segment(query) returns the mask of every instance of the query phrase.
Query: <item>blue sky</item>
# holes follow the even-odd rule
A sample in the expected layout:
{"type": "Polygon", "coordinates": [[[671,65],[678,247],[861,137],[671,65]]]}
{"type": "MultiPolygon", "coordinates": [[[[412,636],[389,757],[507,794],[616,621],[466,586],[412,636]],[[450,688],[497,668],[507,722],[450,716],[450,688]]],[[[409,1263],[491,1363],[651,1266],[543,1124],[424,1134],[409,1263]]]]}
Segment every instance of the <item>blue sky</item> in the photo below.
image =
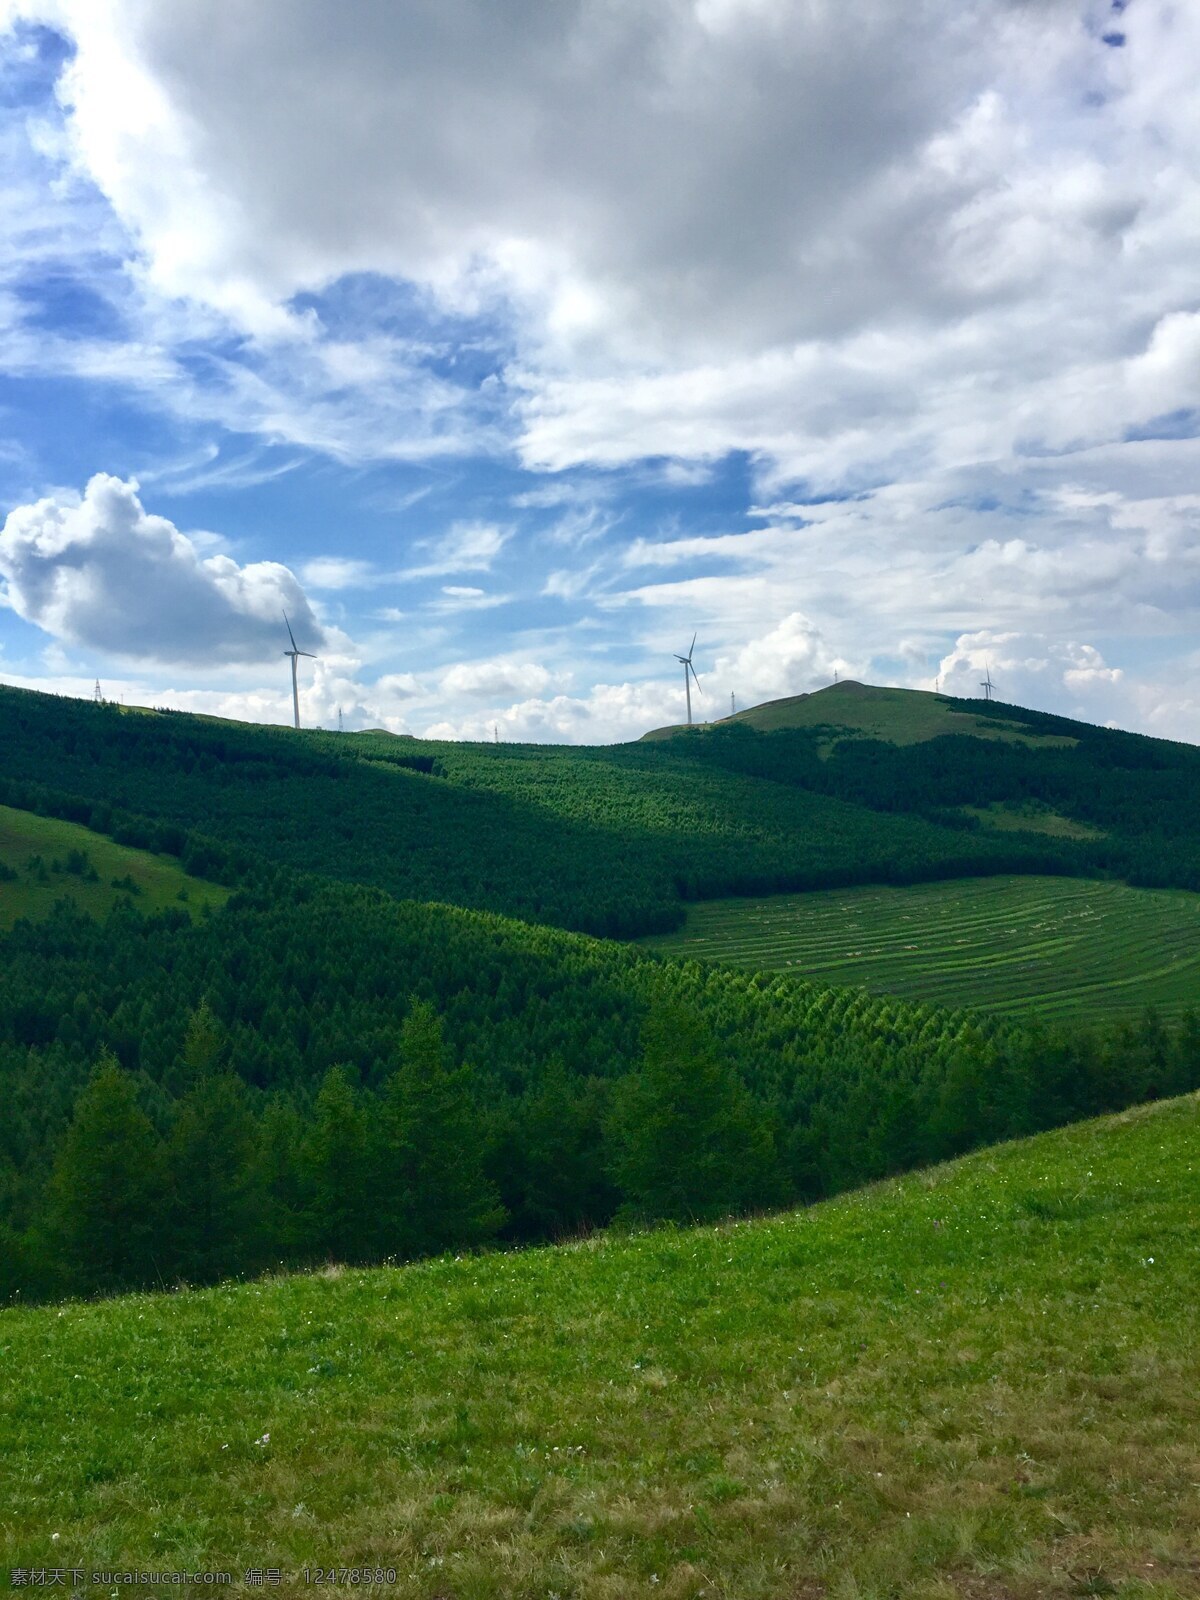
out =
{"type": "Polygon", "coordinates": [[[364,1],[350,30],[327,0],[271,0],[220,9],[196,0],[0,0],[0,681],[85,693],[273,722],[291,717],[282,608],[318,661],[301,665],[304,721],[469,738],[613,741],[683,716],[676,655],[696,631],[701,715],[819,687],[839,675],[972,694],[987,664],[1006,699],[1200,742],[1200,296],[1200,126],[1190,68],[1200,50],[1200,17],[1165,0],[926,0],[801,7],[783,0],[521,1],[509,10],[477,0],[364,1]]]}

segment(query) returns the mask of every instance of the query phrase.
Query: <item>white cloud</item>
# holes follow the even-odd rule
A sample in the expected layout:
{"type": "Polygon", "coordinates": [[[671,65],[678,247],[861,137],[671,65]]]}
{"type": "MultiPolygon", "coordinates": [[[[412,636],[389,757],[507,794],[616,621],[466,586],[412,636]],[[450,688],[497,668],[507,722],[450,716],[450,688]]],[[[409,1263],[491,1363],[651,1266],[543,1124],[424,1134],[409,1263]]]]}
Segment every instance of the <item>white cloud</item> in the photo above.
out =
{"type": "Polygon", "coordinates": [[[1131,702],[1124,670],[1108,666],[1098,648],[1088,643],[1013,632],[995,634],[986,630],[960,636],[952,650],[941,659],[936,678],[943,693],[964,698],[982,698],[984,676],[990,673],[996,700],[1091,722],[1111,720],[1111,714],[1121,710],[1126,718],[1136,718],[1140,709],[1131,702]]]}
{"type": "Polygon", "coordinates": [[[485,520],[464,520],[455,522],[442,534],[419,541],[417,548],[428,552],[430,559],[406,569],[402,576],[413,578],[490,570],[493,562],[511,537],[512,529],[485,520]]]}
{"type": "Polygon", "coordinates": [[[18,615],[66,643],[98,650],[121,659],[213,665],[267,660],[284,649],[282,611],[287,610],[302,648],[320,647],[326,639],[293,572],[276,562],[241,565],[225,554],[201,556],[196,542],[166,519],[144,511],[135,484],[100,473],[90,480],[83,496],[63,490],[10,512],[0,535],[0,574],[6,582],[8,604],[18,615]]]}
{"type": "Polygon", "coordinates": [[[545,699],[536,696],[481,713],[465,709],[428,723],[423,730],[426,737],[491,741],[495,727],[503,740],[543,743],[604,743],[636,739],[651,728],[684,720],[684,691],[661,683],[631,683],[596,684],[584,695],[558,694],[545,699]]]}
{"type": "Polygon", "coordinates": [[[503,592],[491,593],[469,586],[443,586],[439,597],[425,602],[421,608],[424,613],[440,616],[451,616],[494,609],[511,603],[514,598],[512,594],[503,592]]]}
{"type": "Polygon", "coordinates": [[[223,356],[202,388],[162,344],[72,351],[71,359],[180,396],[189,409],[340,456],[430,454],[501,442],[507,398],[446,378],[445,352],[366,327],[329,329],[293,298],[367,273],[415,285],[428,309],[491,319],[515,352],[508,371],[523,462],[548,469],[664,458],[663,479],[686,485],[732,448],[748,451],[775,477],[837,486],[957,468],[1038,447],[1106,440],[1196,400],[1196,315],[1192,301],[1200,147],[1189,69],[1200,49],[1200,13],[1165,0],[1144,0],[1120,22],[1127,47],[1106,48],[1097,3],[851,0],[840,6],[620,0],[599,10],[573,0],[502,25],[486,0],[365,9],[352,27],[331,27],[320,0],[269,0],[216,17],[203,0],[27,0],[22,9],[69,29],[78,48],[59,86],[73,161],[109,198],[158,321],[182,303],[255,335],[257,355],[223,356]]]}
{"type": "Polygon", "coordinates": [[[800,612],[792,612],[767,634],[751,640],[734,654],[717,658],[711,678],[738,695],[742,704],[803,693],[828,682],[836,665],[844,672],[845,663],[832,655],[814,624],[800,612]]]}
{"type": "MultiPolygon", "coordinates": [[[[496,491],[505,511],[560,514],[522,520],[519,576],[512,527],[488,517],[472,484],[464,518],[404,555],[349,548],[304,567],[303,582],[347,598],[372,582],[446,579],[439,593],[383,614],[389,621],[446,620],[435,662],[508,643],[468,636],[527,587],[592,621],[605,679],[653,671],[663,632],[700,630],[710,668],[786,693],[844,660],[866,675],[931,668],[956,636],[1043,638],[1020,670],[1103,712],[1150,721],[1180,697],[1125,662],[1124,642],[1188,633],[1200,623],[1200,444],[1187,438],[1199,409],[1200,102],[1194,92],[1200,7],[1141,0],[1121,16],[1122,50],[1099,42],[1112,17],[1100,0],[862,0],[798,7],[783,0],[617,0],[526,9],[517,28],[486,0],[363,7],[350,28],[318,0],[274,0],[216,9],[202,0],[24,0],[7,11],[39,15],[73,35],[77,51],[60,86],[62,117],[13,111],[0,150],[13,176],[0,193],[0,343],[7,372],[132,389],[146,405],[265,442],[163,478],[162,492],[261,481],[313,450],[345,463],[513,449],[525,467],[568,475],[496,491]],[[27,292],[66,266],[107,306],[116,330],[69,334],[36,323],[27,292]],[[702,488],[731,450],[744,452],[762,527],[717,526],[702,488]],[[703,529],[638,522],[621,548],[613,535],[635,487],[705,509],[703,529]],[[1075,640],[1099,640],[1127,675],[1070,655],[1075,640]],[[502,569],[503,594],[475,579],[502,569]],[[646,636],[612,642],[629,621],[646,636]]],[[[593,701],[519,688],[531,729],[619,728],[638,695],[618,681],[593,701]]],[[[24,580],[42,617],[90,615],[65,562],[64,597],[24,580]]],[[[224,594],[205,562],[220,552],[187,535],[205,583],[224,594]]],[[[250,579],[229,609],[254,610],[250,579]]]]}
{"type": "Polygon", "coordinates": [[[333,591],[370,585],[378,581],[378,573],[371,562],[356,558],[326,556],[312,559],[306,562],[300,571],[303,581],[312,588],[333,591]]]}
{"type": "Polygon", "coordinates": [[[544,691],[552,682],[552,674],[539,663],[511,658],[498,658],[455,664],[441,675],[440,686],[444,694],[494,698],[512,695],[533,695],[544,691]]]}

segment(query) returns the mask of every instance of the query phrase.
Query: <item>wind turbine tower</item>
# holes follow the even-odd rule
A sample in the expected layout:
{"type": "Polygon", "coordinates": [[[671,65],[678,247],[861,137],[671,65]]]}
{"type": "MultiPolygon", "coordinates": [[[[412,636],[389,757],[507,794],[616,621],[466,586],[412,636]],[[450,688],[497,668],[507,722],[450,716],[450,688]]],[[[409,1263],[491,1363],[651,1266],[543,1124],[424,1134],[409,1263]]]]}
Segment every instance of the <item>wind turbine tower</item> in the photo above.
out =
{"type": "Polygon", "coordinates": [[[995,686],[990,678],[990,666],[985,659],[985,679],[980,681],[980,687],[983,688],[986,702],[990,702],[995,686]]]}
{"type": "Polygon", "coordinates": [[[694,632],[693,640],[687,655],[676,655],[676,660],[684,665],[685,687],[687,710],[687,724],[690,728],[693,724],[690,691],[692,681],[695,681],[698,692],[702,693],[692,662],[696,637],[694,632]]]}
{"type": "Polygon", "coordinates": [[[298,651],[289,622],[285,611],[283,614],[289,637],[291,649],[283,652],[285,656],[291,658],[291,668],[294,716],[294,726],[298,730],[300,726],[298,697],[297,666],[298,658],[302,656],[312,659],[317,659],[313,653],[298,651]]]}

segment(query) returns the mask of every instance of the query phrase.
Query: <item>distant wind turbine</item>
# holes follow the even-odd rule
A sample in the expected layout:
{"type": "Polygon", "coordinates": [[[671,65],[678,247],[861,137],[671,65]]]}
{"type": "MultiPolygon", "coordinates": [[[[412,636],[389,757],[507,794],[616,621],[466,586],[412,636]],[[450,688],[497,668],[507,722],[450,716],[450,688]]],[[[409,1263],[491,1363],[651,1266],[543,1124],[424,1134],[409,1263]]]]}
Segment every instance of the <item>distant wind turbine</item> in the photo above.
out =
{"type": "Polygon", "coordinates": [[[692,643],[686,656],[676,654],[677,661],[684,665],[685,687],[687,710],[687,723],[689,727],[693,725],[690,693],[691,681],[695,681],[698,692],[702,693],[692,662],[696,636],[695,632],[692,643]]]}
{"type": "Polygon", "coordinates": [[[995,686],[990,678],[990,667],[985,657],[985,680],[981,680],[980,685],[984,690],[985,696],[985,701],[990,702],[995,686]]]}
{"type": "Polygon", "coordinates": [[[294,714],[294,726],[298,730],[300,726],[297,675],[297,659],[302,656],[312,659],[317,659],[313,653],[299,651],[296,646],[294,637],[285,610],[283,614],[291,645],[291,649],[283,652],[285,656],[291,658],[291,668],[294,714]]]}

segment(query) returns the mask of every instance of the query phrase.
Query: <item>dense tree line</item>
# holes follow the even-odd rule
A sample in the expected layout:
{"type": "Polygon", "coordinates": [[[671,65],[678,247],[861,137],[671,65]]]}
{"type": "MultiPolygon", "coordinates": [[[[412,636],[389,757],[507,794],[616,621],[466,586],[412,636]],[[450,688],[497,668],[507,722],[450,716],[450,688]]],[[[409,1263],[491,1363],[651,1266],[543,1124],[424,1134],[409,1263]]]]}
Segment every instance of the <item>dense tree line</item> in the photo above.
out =
{"type": "Polygon", "coordinates": [[[1011,871],[1079,871],[1082,859],[1070,842],[985,834],[929,817],[874,810],[862,802],[697,759],[698,744],[676,749],[679,741],[596,750],[550,747],[429,745],[382,736],[342,736],[246,726],[203,718],[124,712],[119,708],[0,688],[0,746],[6,751],[0,802],[83,823],[123,843],[177,855],[188,870],[226,883],[253,884],[279,866],[377,886],[396,896],[445,901],[601,935],[626,937],[677,927],[685,899],[1011,871]]]}
{"type": "Polygon", "coordinates": [[[1137,884],[1200,889],[1200,751],[1194,747],[1093,726],[1005,705],[950,701],[960,711],[970,710],[982,722],[1017,723],[1058,743],[1033,744],[952,733],[904,747],[864,737],[840,738],[837,725],[760,732],[739,723],[705,729],[702,736],[665,741],[696,764],[836,798],[886,814],[902,813],[970,830],[979,826],[957,808],[994,804],[1044,807],[1101,832],[1101,839],[1048,843],[1060,864],[1055,870],[1111,873],[1137,884]]]}
{"type": "Polygon", "coordinates": [[[1032,1030],[786,978],[664,962],[620,946],[451,908],[397,903],[379,891],[297,882],[237,896],[224,911],[192,924],[181,912],[146,918],[124,904],[101,926],[62,906],[45,924],[19,924],[4,941],[0,1020],[0,1279],[3,1294],[32,1297],[215,1278],[284,1264],[399,1259],[490,1242],[556,1238],[617,1219],[699,1218],[813,1198],[984,1143],[1200,1085],[1200,1027],[1194,1017],[1169,1030],[1152,1018],[1096,1036],[1032,1030]]]}

